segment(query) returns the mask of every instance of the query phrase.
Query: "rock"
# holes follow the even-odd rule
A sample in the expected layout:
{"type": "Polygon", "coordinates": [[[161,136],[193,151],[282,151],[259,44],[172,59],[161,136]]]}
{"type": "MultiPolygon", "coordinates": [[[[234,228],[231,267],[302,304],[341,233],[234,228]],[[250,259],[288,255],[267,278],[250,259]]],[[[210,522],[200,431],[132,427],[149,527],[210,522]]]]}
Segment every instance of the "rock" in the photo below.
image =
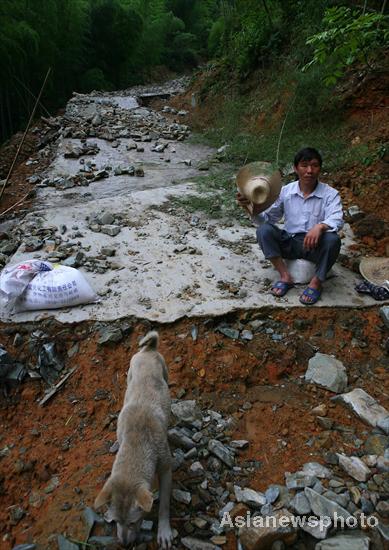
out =
{"type": "Polygon", "coordinates": [[[313,409],[311,410],[311,414],[315,415],[313,416],[318,416],[325,417],[327,414],[327,406],[324,404],[320,404],[313,409]]]}
{"type": "Polygon", "coordinates": [[[275,486],[271,486],[266,490],[265,495],[267,502],[267,503],[272,504],[277,500],[280,494],[280,490],[279,487],[275,486]]]}
{"type": "Polygon", "coordinates": [[[336,393],[343,392],[347,386],[347,377],[346,370],[342,363],[333,357],[322,353],[316,353],[316,355],[309,360],[308,368],[305,374],[305,381],[316,384],[336,393]]]}
{"type": "Polygon", "coordinates": [[[338,494],[333,491],[329,490],[321,494],[325,497],[335,502],[344,508],[347,508],[350,501],[350,494],[347,492],[338,494]]]}
{"type": "Polygon", "coordinates": [[[302,489],[306,487],[312,487],[316,483],[317,479],[315,476],[305,473],[307,472],[300,471],[293,473],[285,472],[286,485],[288,489],[302,489]]]}
{"type": "Polygon", "coordinates": [[[377,423],[377,427],[381,429],[383,431],[388,435],[389,435],[389,415],[384,418],[381,418],[377,423]]]}
{"type": "Polygon", "coordinates": [[[289,506],[293,511],[294,512],[299,515],[308,515],[311,511],[311,507],[307,498],[303,492],[298,492],[295,496],[290,502],[289,506]]]}
{"type": "Polygon", "coordinates": [[[100,230],[103,233],[112,236],[116,236],[121,231],[121,227],[116,225],[101,225],[100,230]]]}
{"type": "Polygon", "coordinates": [[[230,442],[230,446],[235,449],[243,449],[247,447],[248,447],[249,443],[247,440],[233,440],[230,442]]]}
{"type": "Polygon", "coordinates": [[[376,217],[372,214],[368,214],[357,222],[355,223],[353,228],[356,236],[361,237],[367,236],[372,237],[376,239],[380,239],[385,236],[387,229],[387,224],[383,220],[376,217]]]}
{"type": "Polygon", "coordinates": [[[306,532],[312,536],[316,539],[322,540],[326,538],[331,528],[332,524],[330,521],[325,522],[325,521],[320,522],[320,520],[316,518],[312,517],[307,521],[303,522],[301,526],[302,530],[306,532]]]}
{"type": "Polygon", "coordinates": [[[191,503],[192,498],[191,493],[177,489],[173,489],[172,494],[173,498],[178,502],[188,505],[191,503]]]}
{"type": "Polygon", "coordinates": [[[352,477],[358,481],[365,482],[371,475],[370,469],[366,465],[360,458],[354,456],[348,457],[342,454],[338,454],[339,464],[343,469],[347,473],[352,477]]]}
{"type": "Polygon", "coordinates": [[[168,436],[169,440],[174,446],[182,448],[186,450],[190,450],[196,446],[193,440],[180,431],[178,428],[173,428],[168,431],[168,436]]]}
{"type": "Polygon", "coordinates": [[[232,468],[234,464],[234,458],[232,454],[219,440],[211,439],[208,443],[208,450],[223,462],[229,467],[232,468]]]}
{"type": "Polygon", "coordinates": [[[111,225],[113,224],[115,220],[114,216],[110,213],[106,212],[100,218],[99,216],[99,221],[100,225],[111,225]]]}
{"type": "Polygon", "coordinates": [[[190,424],[201,417],[201,414],[196,404],[196,400],[183,400],[171,404],[171,408],[172,414],[181,422],[190,424]]]}
{"type": "Polygon", "coordinates": [[[116,249],[109,247],[102,247],[100,251],[101,254],[106,256],[111,257],[115,255],[116,253],[116,249]]]}
{"type": "Polygon", "coordinates": [[[314,476],[317,478],[323,479],[324,478],[328,479],[332,477],[332,473],[330,469],[316,462],[308,462],[310,463],[305,463],[303,467],[303,471],[307,474],[314,476]]]}
{"type": "Polygon", "coordinates": [[[24,544],[19,544],[13,547],[12,550],[36,550],[37,546],[36,544],[32,543],[28,543],[24,544]]]}
{"type": "Polygon", "coordinates": [[[353,205],[348,208],[347,212],[348,216],[349,217],[351,222],[356,222],[362,219],[366,215],[357,205],[353,205]]]}
{"type": "Polygon", "coordinates": [[[361,388],[356,388],[350,392],[336,396],[332,399],[335,401],[340,401],[350,407],[355,414],[365,422],[375,428],[379,423],[384,421],[389,414],[389,412],[361,388]]]}
{"type": "Polygon", "coordinates": [[[365,442],[364,447],[365,452],[371,455],[384,455],[385,449],[389,447],[389,436],[378,434],[371,434],[365,442]]]}
{"type": "Polygon", "coordinates": [[[240,540],[245,550],[268,550],[275,541],[283,541],[287,546],[295,542],[297,535],[297,527],[292,526],[292,520],[293,516],[287,509],[282,509],[275,512],[273,516],[269,516],[265,518],[259,516],[252,518],[250,526],[244,526],[239,529],[239,534],[240,540]]]}
{"type": "Polygon", "coordinates": [[[110,545],[117,545],[117,538],[112,536],[92,536],[92,537],[88,539],[88,544],[95,545],[98,547],[102,547],[102,549],[104,549],[110,545]]]}
{"type": "Polygon", "coordinates": [[[234,329],[226,326],[220,326],[216,328],[217,331],[221,333],[225,336],[232,339],[239,339],[239,334],[240,336],[239,330],[234,329]]]}
{"type": "Polygon", "coordinates": [[[98,341],[99,346],[100,345],[105,345],[111,343],[116,343],[122,340],[123,336],[123,334],[120,328],[111,327],[107,327],[105,328],[104,328],[99,331],[100,337],[98,341]]]}
{"type": "Polygon", "coordinates": [[[376,511],[383,517],[388,518],[389,516],[389,502],[387,501],[381,500],[376,506],[376,511]]]}
{"type": "Polygon", "coordinates": [[[389,329],[389,306],[384,306],[379,309],[379,311],[380,315],[387,329],[388,327],[389,329]]]}
{"type": "Polygon", "coordinates": [[[181,539],[181,542],[184,547],[189,549],[190,550],[217,550],[218,547],[211,543],[205,541],[201,539],[197,539],[189,536],[181,539]]]}
{"type": "Polygon", "coordinates": [[[265,496],[261,493],[249,488],[245,488],[241,490],[239,497],[238,502],[242,502],[247,505],[255,509],[260,509],[267,502],[265,496]]]}
{"type": "Polygon", "coordinates": [[[370,546],[370,542],[369,538],[365,535],[359,534],[353,535],[337,535],[324,541],[320,542],[315,546],[315,550],[369,550],[370,546]]]}
{"type": "Polygon", "coordinates": [[[307,486],[304,490],[305,494],[307,497],[313,512],[316,516],[326,516],[333,520],[336,514],[338,519],[342,518],[346,521],[352,516],[348,511],[337,504],[309,488],[307,486]]]}
{"type": "Polygon", "coordinates": [[[58,549],[59,550],[79,550],[79,548],[77,544],[73,543],[67,539],[62,535],[58,535],[57,539],[58,549]]]}
{"type": "Polygon", "coordinates": [[[253,339],[253,333],[251,331],[247,330],[243,330],[240,335],[241,339],[249,341],[253,339]]]}

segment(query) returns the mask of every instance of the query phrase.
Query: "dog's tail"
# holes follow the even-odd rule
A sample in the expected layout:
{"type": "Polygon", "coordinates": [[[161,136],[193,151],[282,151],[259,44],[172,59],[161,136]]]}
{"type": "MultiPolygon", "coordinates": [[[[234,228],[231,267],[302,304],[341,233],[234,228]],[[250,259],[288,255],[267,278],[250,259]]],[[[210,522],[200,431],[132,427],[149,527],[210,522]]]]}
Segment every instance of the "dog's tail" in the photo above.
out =
{"type": "Polygon", "coordinates": [[[143,337],[139,343],[139,347],[141,348],[141,351],[153,351],[157,350],[159,342],[159,336],[157,331],[150,331],[143,337]]]}

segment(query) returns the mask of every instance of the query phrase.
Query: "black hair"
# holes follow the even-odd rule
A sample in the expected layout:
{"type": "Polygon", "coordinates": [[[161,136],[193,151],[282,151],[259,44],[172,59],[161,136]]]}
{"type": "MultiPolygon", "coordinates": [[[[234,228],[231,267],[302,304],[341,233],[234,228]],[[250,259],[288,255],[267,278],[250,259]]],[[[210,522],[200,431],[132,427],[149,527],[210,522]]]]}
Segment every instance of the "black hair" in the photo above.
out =
{"type": "Polygon", "coordinates": [[[321,168],[322,164],[322,158],[319,152],[315,149],[310,147],[307,147],[302,149],[295,155],[294,162],[294,166],[298,165],[300,161],[305,161],[318,160],[321,168]]]}

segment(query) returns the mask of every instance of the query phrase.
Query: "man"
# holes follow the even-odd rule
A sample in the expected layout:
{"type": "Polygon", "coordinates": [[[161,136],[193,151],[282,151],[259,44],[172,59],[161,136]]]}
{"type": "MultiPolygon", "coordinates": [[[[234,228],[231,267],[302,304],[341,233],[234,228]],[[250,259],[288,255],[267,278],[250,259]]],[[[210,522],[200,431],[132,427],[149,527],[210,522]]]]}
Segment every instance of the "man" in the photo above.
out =
{"type": "Polygon", "coordinates": [[[277,200],[268,209],[261,213],[261,205],[253,205],[239,193],[237,197],[238,203],[251,213],[254,222],[258,223],[257,234],[258,241],[265,256],[279,273],[280,279],[272,286],[271,293],[279,297],[283,296],[295,285],[283,259],[296,259],[300,258],[314,262],[316,266],[315,274],[307,287],[300,296],[300,302],[305,305],[315,304],[321,296],[323,283],[328,272],[337,259],[340,249],[340,239],[337,233],[343,226],[343,214],[339,193],[328,185],[320,182],[318,178],[322,167],[322,157],[316,149],[304,148],[296,154],[293,167],[299,179],[283,187],[277,200]],[[283,217],[285,222],[283,231],[275,225],[283,217]]]}

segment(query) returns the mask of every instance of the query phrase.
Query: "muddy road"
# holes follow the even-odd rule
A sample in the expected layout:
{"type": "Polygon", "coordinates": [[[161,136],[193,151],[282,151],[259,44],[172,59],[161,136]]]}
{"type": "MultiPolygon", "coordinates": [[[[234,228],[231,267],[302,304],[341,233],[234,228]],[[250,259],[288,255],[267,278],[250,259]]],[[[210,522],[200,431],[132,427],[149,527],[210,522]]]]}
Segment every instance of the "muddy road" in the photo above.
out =
{"type": "MultiPolygon", "coordinates": [[[[267,291],[274,274],[255,243],[255,232],[242,215],[228,209],[214,217],[213,205],[234,201],[234,168],[223,161],[223,154],[193,141],[184,110],[171,108],[170,99],[183,89],[185,82],[177,81],[160,88],[138,88],[119,94],[74,95],[62,116],[48,120],[37,132],[46,143],[21,168],[26,182],[37,194],[29,207],[2,221],[2,263],[34,258],[63,263],[81,270],[99,297],[98,303],[67,309],[16,313],[2,308],[1,317],[2,373],[0,456],[0,548],[79,550],[99,548],[119,549],[113,525],[92,511],[94,499],[111,470],[115,449],[117,416],[121,408],[129,361],[141,336],[152,327],[160,332],[162,352],[170,370],[170,388],[174,403],[170,439],[174,467],[171,511],[175,548],[203,549],[316,548],[385,548],[389,542],[388,511],[389,478],[388,306],[378,305],[369,297],[356,294],[353,287],[359,276],[338,264],[318,306],[311,309],[299,306],[297,288],[276,301],[267,291]],[[330,510],[358,518],[363,514],[377,518],[377,526],[339,531],[333,521],[324,529],[310,527],[267,530],[220,525],[224,514],[269,516],[277,513],[320,517],[330,510]],[[212,182],[221,178],[231,185],[216,188],[212,182]],[[341,396],[360,389],[359,398],[341,396]],[[159,98],[158,110],[148,106],[159,98]],[[56,382],[64,383],[49,395],[56,382]]],[[[156,549],[157,503],[142,527],[137,549],[156,549]]],[[[343,236],[343,255],[357,246],[349,226],[343,236]]]]}

